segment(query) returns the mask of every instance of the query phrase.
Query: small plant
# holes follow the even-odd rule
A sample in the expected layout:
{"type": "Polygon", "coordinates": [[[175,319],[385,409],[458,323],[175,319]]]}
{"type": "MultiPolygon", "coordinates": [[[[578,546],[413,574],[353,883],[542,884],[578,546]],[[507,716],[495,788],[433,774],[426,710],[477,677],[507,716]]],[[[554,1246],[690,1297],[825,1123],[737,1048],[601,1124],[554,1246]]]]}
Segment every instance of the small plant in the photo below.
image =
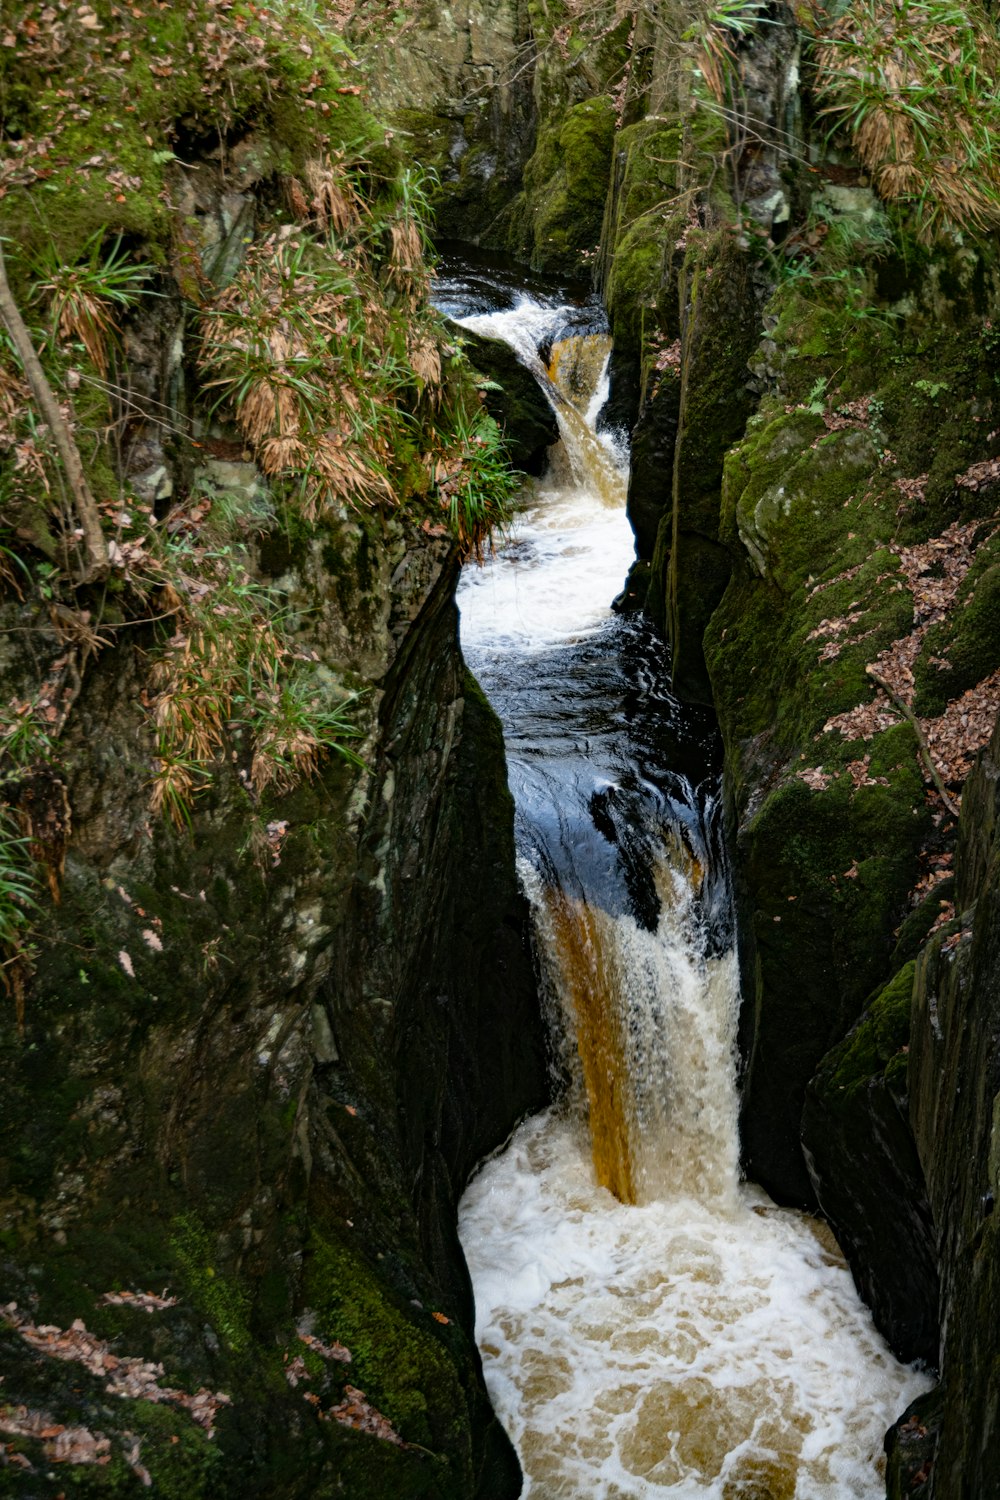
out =
{"type": "Polygon", "coordinates": [[[738,71],[735,44],[751,35],[758,24],[770,24],[767,0],[710,0],[697,22],[683,34],[682,40],[695,44],[696,65],[713,99],[724,107],[731,102],[738,71]]]}
{"type": "Polygon", "coordinates": [[[816,380],[807,397],[806,408],[809,413],[816,415],[822,415],[826,408],[826,392],[830,382],[828,378],[821,377],[816,380]]]}
{"type": "Polygon", "coordinates": [[[26,980],[31,971],[32,950],[27,941],[33,914],[37,909],[37,897],[39,886],[30,852],[30,841],[21,835],[12,812],[8,807],[0,806],[0,978],[7,993],[14,998],[18,1031],[23,1034],[25,1012],[24,1008],[26,980]]]}
{"type": "Polygon", "coordinates": [[[8,954],[19,950],[33,911],[37,909],[38,884],[32,872],[28,850],[29,840],[19,834],[11,809],[0,806],[0,949],[8,954]]]}
{"type": "Polygon", "coordinates": [[[49,308],[54,336],[66,342],[80,341],[100,376],[107,376],[110,344],[119,332],[117,318],[136,306],[154,269],[151,265],[135,264],[123,249],[120,238],[105,252],[103,248],[103,235],[99,230],[87,243],[84,259],[73,265],[62,263],[53,245],[39,258],[35,268],[39,279],[32,295],[49,308]]]}
{"type": "Polygon", "coordinates": [[[280,794],[315,776],[325,755],[332,751],[360,769],[364,764],[344,741],[358,736],[361,732],[348,713],[358,699],[357,693],[350,693],[331,706],[324,706],[324,694],[315,674],[301,670],[274,682],[270,690],[258,690],[250,707],[255,746],[251,770],[251,779],[259,793],[270,788],[280,794]]]}
{"type": "Polygon", "coordinates": [[[936,382],[925,379],[919,379],[914,382],[914,389],[926,394],[931,402],[936,401],[939,395],[950,390],[948,382],[936,382]]]}
{"type": "Polygon", "coordinates": [[[27,768],[49,762],[53,753],[52,740],[42,719],[40,705],[36,701],[15,701],[0,709],[0,786],[27,768]]]}

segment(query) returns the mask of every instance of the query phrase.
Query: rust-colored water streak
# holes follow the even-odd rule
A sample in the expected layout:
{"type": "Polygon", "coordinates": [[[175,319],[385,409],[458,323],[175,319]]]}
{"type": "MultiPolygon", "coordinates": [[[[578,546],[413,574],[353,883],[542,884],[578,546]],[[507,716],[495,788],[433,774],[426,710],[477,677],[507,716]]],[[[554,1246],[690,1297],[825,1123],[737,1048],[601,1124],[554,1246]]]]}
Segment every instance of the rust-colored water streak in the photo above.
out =
{"type": "Polygon", "coordinates": [[[636,1203],[633,1149],[634,1122],[631,1118],[623,1013],[613,945],[605,941],[610,918],[582,900],[574,900],[549,887],[545,896],[559,971],[562,999],[569,1000],[576,1023],[576,1039],[586,1093],[596,1179],[624,1203],[636,1203]]]}

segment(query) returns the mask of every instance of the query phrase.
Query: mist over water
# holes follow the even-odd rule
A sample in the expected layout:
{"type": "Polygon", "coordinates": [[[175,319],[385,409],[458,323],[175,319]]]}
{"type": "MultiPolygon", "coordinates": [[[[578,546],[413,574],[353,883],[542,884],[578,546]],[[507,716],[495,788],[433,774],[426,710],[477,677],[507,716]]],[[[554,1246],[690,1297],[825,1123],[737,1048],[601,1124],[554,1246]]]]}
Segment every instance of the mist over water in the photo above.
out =
{"type": "Polygon", "coordinates": [[[829,1230],[807,1217],[775,1208],[761,1192],[739,1182],[735,1050],[738,980],[716,806],[717,745],[707,715],[681,707],[670,694],[661,645],[643,624],[610,614],[634,554],[625,510],[627,454],[619,438],[598,430],[610,347],[598,311],[502,288],[493,307],[482,278],[464,305],[461,281],[451,281],[442,300],[479,332],[507,339],[536,373],[554,406],[561,436],[544,479],[529,485],[511,536],[484,569],[466,569],[459,595],[464,653],[503,721],[516,815],[521,880],[532,906],[540,972],[566,1095],[558,1106],[528,1122],[472,1182],[461,1204],[460,1231],[476,1294],[478,1337],[493,1403],[517,1447],[532,1500],[671,1496],[686,1500],[874,1500],[883,1494],[882,1440],[885,1429],[930,1380],[896,1362],[876,1332],[829,1230]]]}

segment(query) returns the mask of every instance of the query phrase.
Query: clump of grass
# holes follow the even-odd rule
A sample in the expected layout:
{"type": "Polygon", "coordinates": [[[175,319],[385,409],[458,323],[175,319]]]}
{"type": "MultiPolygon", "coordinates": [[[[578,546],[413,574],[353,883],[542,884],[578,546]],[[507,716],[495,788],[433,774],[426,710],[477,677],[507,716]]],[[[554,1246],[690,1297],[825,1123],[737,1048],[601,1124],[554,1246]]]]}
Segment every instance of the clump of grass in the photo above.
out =
{"type": "Polygon", "coordinates": [[[280,794],[317,774],[326,755],[333,753],[359,766],[361,762],[346,742],[361,733],[349,713],[359,695],[338,690],[323,679],[314,660],[295,649],[279,597],[250,576],[247,556],[236,546],[207,551],[182,543],[164,560],[165,600],[175,611],[175,631],[156,656],[152,670],[152,711],[157,737],[156,766],[152,783],[152,807],[181,827],[188,823],[196,796],[210,784],[214,768],[235,731],[247,731],[251,744],[247,789],[257,798],[269,790],[280,794]]]}
{"type": "Polygon", "coordinates": [[[34,299],[49,308],[54,336],[68,343],[79,341],[102,378],[108,374],[109,350],[119,331],[118,318],[136,306],[154,269],[152,265],[135,263],[123,248],[120,237],[105,251],[103,233],[99,230],[88,242],[79,261],[72,264],[63,263],[51,241],[36,263],[38,277],[33,290],[34,299]]]}
{"type": "Polygon", "coordinates": [[[884,200],[916,205],[922,234],[929,238],[941,224],[984,229],[1000,223],[1000,44],[995,23],[977,0],[855,0],[848,11],[819,37],[816,47],[816,87],[825,115],[850,132],[854,146],[884,200]]]}
{"type": "Polygon", "coordinates": [[[270,478],[297,480],[308,520],[339,511],[345,503],[364,508],[392,495],[388,472],[395,431],[394,386],[403,383],[398,358],[390,343],[384,305],[330,244],[325,247],[304,233],[284,240],[274,234],[253,248],[242,271],[202,316],[200,365],[208,383],[230,407],[263,472],[270,478]]]}
{"type": "Polygon", "coordinates": [[[25,982],[31,971],[31,950],[27,940],[33,915],[36,909],[39,886],[29,848],[30,841],[21,835],[10,808],[0,807],[0,979],[7,994],[14,998],[18,1031],[23,1035],[25,1014],[25,982]]]}
{"type": "Polygon", "coordinates": [[[448,528],[459,541],[463,555],[481,562],[494,535],[502,530],[509,515],[517,488],[518,477],[510,468],[498,426],[479,403],[459,401],[450,415],[450,432],[436,455],[432,455],[433,476],[447,516],[448,528]]]}
{"type": "Polygon", "coordinates": [[[34,703],[15,701],[0,708],[0,980],[6,993],[14,998],[18,1031],[24,1033],[25,984],[31,971],[32,951],[30,941],[31,925],[37,908],[41,882],[31,840],[8,800],[18,779],[49,760],[53,747],[34,703]]]}
{"type": "Polygon", "coordinates": [[[252,248],[240,273],[201,313],[199,362],[208,388],[217,392],[217,405],[229,409],[263,473],[285,494],[292,493],[306,522],[408,505],[414,496],[414,473],[426,476],[416,493],[469,555],[480,557],[492,529],[504,521],[515,486],[497,430],[426,300],[429,280],[426,183],[411,170],[404,170],[377,201],[365,200],[343,162],[326,155],[286,184],[286,199],[303,223],[274,233],[252,248]]]}

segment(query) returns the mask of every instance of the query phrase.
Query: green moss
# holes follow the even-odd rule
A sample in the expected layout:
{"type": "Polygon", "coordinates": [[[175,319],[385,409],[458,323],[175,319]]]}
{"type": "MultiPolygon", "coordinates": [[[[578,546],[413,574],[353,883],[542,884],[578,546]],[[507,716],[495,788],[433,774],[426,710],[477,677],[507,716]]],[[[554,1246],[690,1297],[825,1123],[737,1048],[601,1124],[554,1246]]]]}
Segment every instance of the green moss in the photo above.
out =
{"type": "Polygon", "coordinates": [[[181,157],[204,141],[224,148],[253,130],[258,140],[231,173],[236,184],[250,166],[260,175],[296,169],[326,141],[351,153],[382,135],[361,101],[345,88],[344,70],[353,61],[349,49],[304,5],[283,5],[280,28],[267,14],[237,4],[229,17],[239,39],[219,73],[216,8],[202,0],[167,10],[147,0],[125,12],[96,0],[101,26],[87,29],[74,15],[65,24],[58,73],[33,78],[30,53],[6,57],[5,121],[16,119],[15,135],[51,138],[51,159],[39,158],[42,176],[29,187],[14,187],[0,206],[0,229],[25,246],[53,240],[60,257],[72,263],[95,232],[117,232],[144,242],[148,253],[165,260],[170,233],[175,147],[181,157]],[[68,89],[77,95],[85,110],[67,110],[68,89]]]}
{"type": "Polygon", "coordinates": [[[407,1440],[435,1448],[452,1448],[460,1431],[465,1402],[452,1361],[438,1336],[430,1332],[430,1310],[404,1311],[390,1300],[390,1295],[359,1254],[314,1233],[306,1273],[307,1300],[318,1310],[324,1337],[341,1341],[351,1352],[350,1381],[361,1388],[407,1440]]]}
{"type": "Polygon", "coordinates": [[[195,1500],[222,1492],[223,1470],[226,1460],[217,1443],[185,1413],[166,1406],[138,1400],[125,1400],[115,1409],[122,1428],[141,1438],[140,1460],[152,1476],[154,1494],[168,1500],[195,1500]]]}
{"type": "Polygon", "coordinates": [[[916,961],[910,961],[890,980],[867,1009],[863,1018],[840,1047],[835,1050],[824,1066],[829,1075],[826,1093],[828,1098],[844,1107],[849,1105],[852,1094],[868,1085],[874,1078],[905,1067],[906,1049],[909,1040],[911,1002],[916,961]]]}
{"type": "Polygon", "coordinates": [[[248,1349],[250,1341],[248,1326],[249,1296],[235,1280],[221,1274],[216,1265],[218,1257],[202,1222],[194,1213],[176,1217],[172,1223],[171,1249],[181,1270],[190,1297],[215,1330],[230,1352],[240,1355],[248,1349]]]}
{"type": "Polygon", "coordinates": [[[669,342],[679,333],[678,309],[670,272],[679,258],[674,248],[688,210],[677,202],[683,133],[678,123],[644,119],[623,129],[615,136],[613,185],[604,222],[602,275],[605,299],[619,357],[638,356],[655,333],[669,342]]]}
{"type": "Polygon", "coordinates": [[[614,129],[614,105],[611,99],[600,95],[573,106],[563,116],[540,130],[534,155],[525,168],[524,179],[532,225],[532,265],[545,270],[573,271],[579,269],[583,253],[595,251],[599,240],[609,177],[614,129]]]}
{"type": "Polygon", "coordinates": [[[669,275],[669,235],[664,235],[661,215],[653,214],[639,219],[628,227],[616,241],[606,284],[606,298],[617,350],[638,358],[646,347],[647,337],[656,333],[670,320],[669,275]]]}
{"type": "Polygon", "coordinates": [[[771,577],[786,594],[826,570],[834,552],[845,567],[850,563],[850,550],[844,548],[844,509],[863,498],[865,482],[877,463],[877,454],[870,435],[856,430],[819,435],[800,458],[790,460],[787,451],[776,465],[773,461],[751,471],[751,478],[736,504],[736,523],[742,539],[760,572],[771,577]]]}
{"type": "Polygon", "coordinates": [[[917,956],[944,907],[955,899],[955,883],[953,878],[948,878],[939,884],[921,900],[919,904],[908,914],[898,931],[897,941],[892,960],[894,966],[900,965],[917,956]]]}
{"type": "Polygon", "coordinates": [[[678,190],[683,134],[680,124],[659,119],[647,119],[621,129],[613,139],[616,171],[620,181],[615,200],[616,230],[624,233],[640,218],[655,211],[666,215],[678,190]]]}

